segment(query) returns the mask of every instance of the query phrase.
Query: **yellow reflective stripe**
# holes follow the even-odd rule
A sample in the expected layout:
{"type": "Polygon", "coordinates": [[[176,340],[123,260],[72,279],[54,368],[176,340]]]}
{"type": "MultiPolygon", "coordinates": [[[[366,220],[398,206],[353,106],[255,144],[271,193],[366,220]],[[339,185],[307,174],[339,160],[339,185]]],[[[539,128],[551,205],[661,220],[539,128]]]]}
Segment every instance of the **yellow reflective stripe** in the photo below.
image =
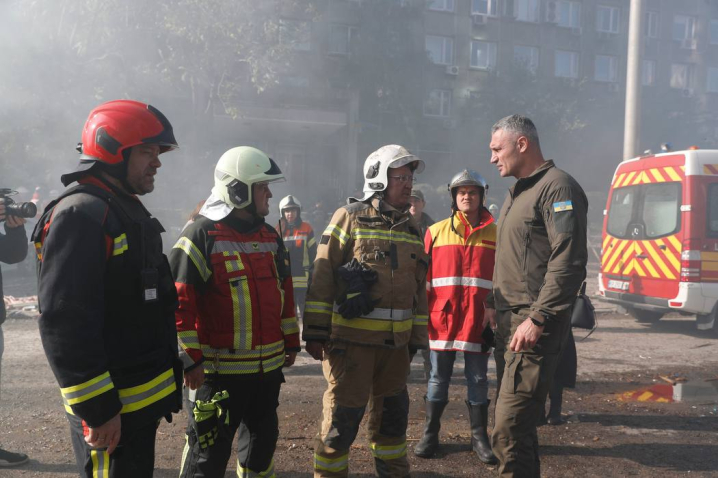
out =
{"type": "Polygon", "coordinates": [[[274,357],[258,360],[254,360],[238,362],[237,361],[209,360],[204,362],[204,369],[206,373],[218,373],[222,375],[255,374],[261,371],[268,372],[284,366],[285,356],[283,353],[274,357]]]}
{"type": "Polygon", "coordinates": [[[311,248],[312,247],[316,244],[316,240],[313,236],[307,243],[307,247],[311,248]]]}
{"type": "Polygon", "coordinates": [[[292,317],[290,318],[281,320],[281,326],[284,336],[292,334],[299,333],[299,329],[298,324],[296,317],[292,317]]]}
{"type": "Polygon", "coordinates": [[[232,272],[241,271],[245,269],[244,265],[239,252],[237,251],[223,251],[223,256],[228,257],[232,255],[236,256],[236,260],[225,260],[225,266],[227,272],[232,272]]]}
{"type": "Polygon", "coordinates": [[[396,321],[359,318],[345,319],[338,313],[332,313],[332,323],[336,325],[357,329],[374,331],[401,332],[408,330],[410,330],[413,325],[413,317],[402,321],[396,321]]]}
{"type": "Polygon", "coordinates": [[[348,463],[349,455],[348,453],[337,458],[332,459],[320,456],[316,452],[314,455],[314,469],[332,472],[340,472],[348,468],[348,463]]]}
{"type": "Polygon", "coordinates": [[[353,231],[355,239],[369,239],[390,240],[394,242],[405,242],[422,246],[423,244],[419,238],[409,234],[397,232],[392,232],[374,229],[364,229],[358,228],[353,231]]]}
{"type": "Polygon", "coordinates": [[[330,224],[324,231],[324,235],[330,235],[336,238],[344,246],[351,237],[342,229],[339,226],[330,224]]]}
{"type": "Polygon", "coordinates": [[[275,478],[274,463],[273,457],[267,469],[261,472],[255,472],[248,468],[242,467],[238,459],[237,461],[237,476],[240,478],[275,478]]]}
{"type": "Polygon", "coordinates": [[[188,436],[189,435],[185,434],[185,445],[183,451],[181,462],[180,476],[184,476],[184,468],[186,461],[187,456],[190,450],[190,448],[188,442],[188,436]]]}
{"type": "Polygon", "coordinates": [[[115,256],[121,255],[123,253],[128,250],[128,245],[126,233],[122,233],[121,235],[114,239],[114,245],[112,255],[115,256]]]}
{"type": "Polygon", "coordinates": [[[62,388],[61,389],[63,400],[68,405],[74,405],[85,401],[114,388],[114,385],[108,371],[98,376],[81,384],[73,386],[62,388]]]}
{"type": "Polygon", "coordinates": [[[175,384],[173,369],[168,370],[147,383],[133,387],[123,389],[119,389],[120,402],[124,403],[120,413],[129,413],[146,407],[168,396],[176,390],[176,382],[175,384]]]}
{"type": "Polygon", "coordinates": [[[187,254],[194,264],[200,275],[205,282],[208,280],[211,275],[211,271],[207,265],[205,259],[199,249],[195,246],[191,240],[186,237],[181,237],[173,247],[182,250],[187,254]]]}
{"type": "Polygon", "coordinates": [[[239,350],[231,351],[227,349],[216,349],[206,345],[201,345],[201,350],[206,357],[216,357],[220,359],[258,359],[265,357],[272,356],[282,351],[284,347],[284,339],[276,342],[260,346],[254,350],[239,350]]]}
{"type": "Polygon", "coordinates": [[[428,315],[416,315],[414,318],[414,326],[421,325],[427,325],[428,323],[428,315]]]}
{"type": "Polygon", "coordinates": [[[91,449],[90,452],[92,464],[92,478],[109,478],[109,472],[110,462],[109,455],[106,450],[99,450],[91,449]]]}
{"type": "Polygon", "coordinates": [[[371,444],[372,453],[375,458],[382,460],[390,460],[400,458],[406,455],[406,443],[405,441],[400,444],[396,445],[387,445],[381,446],[374,443],[371,444]]]}
{"type": "Polygon", "coordinates": [[[200,347],[198,335],[196,330],[190,330],[186,331],[182,331],[178,332],[178,336],[179,342],[183,349],[191,348],[194,349],[199,349],[200,347]]]}
{"type": "Polygon", "coordinates": [[[34,245],[35,245],[36,253],[38,260],[42,261],[42,251],[41,253],[42,247],[42,243],[40,242],[35,242],[34,245]]]}
{"type": "Polygon", "coordinates": [[[333,312],[333,304],[325,302],[311,301],[307,301],[305,304],[305,313],[313,312],[314,313],[326,314],[331,315],[333,312]]]}

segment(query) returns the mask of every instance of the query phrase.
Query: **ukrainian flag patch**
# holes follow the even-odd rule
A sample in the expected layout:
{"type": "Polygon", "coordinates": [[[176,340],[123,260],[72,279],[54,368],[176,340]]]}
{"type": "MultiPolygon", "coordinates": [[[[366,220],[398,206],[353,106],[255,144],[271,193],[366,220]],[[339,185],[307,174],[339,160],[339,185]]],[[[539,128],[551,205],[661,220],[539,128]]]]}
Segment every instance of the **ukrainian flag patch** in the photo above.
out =
{"type": "Polygon", "coordinates": [[[570,201],[557,202],[553,203],[553,208],[554,212],[558,212],[569,211],[573,210],[572,201],[568,200],[570,201]]]}

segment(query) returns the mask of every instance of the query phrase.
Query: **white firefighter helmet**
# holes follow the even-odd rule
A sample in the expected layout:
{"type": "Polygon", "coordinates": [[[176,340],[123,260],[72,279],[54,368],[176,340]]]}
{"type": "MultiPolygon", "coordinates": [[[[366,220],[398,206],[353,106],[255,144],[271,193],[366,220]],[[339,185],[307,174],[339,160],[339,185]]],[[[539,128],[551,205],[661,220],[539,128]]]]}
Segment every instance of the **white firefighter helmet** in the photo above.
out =
{"type": "Polygon", "coordinates": [[[487,193],[489,188],[487,183],[483,177],[476,171],[468,169],[465,169],[453,177],[448,185],[448,189],[452,198],[452,209],[456,209],[456,199],[455,201],[456,194],[455,189],[461,186],[475,186],[481,188],[482,198],[482,204],[486,202],[487,193]]]}
{"type": "Polygon", "coordinates": [[[416,163],[414,170],[415,174],[423,172],[425,165],[424,161],[410,152],[405,147],[398,145],[385,145],[369,155],[365,161],[363,169],[364,184],[363,188],[364,196],[361,198],[354,198],[360,201],[368,199],[376,193],[385,190],[388,184],[388,170],[391,168],[398,168],[411,163],[416,163]]]}
{"type": "Polygon", "coordinates": [[[238,209],[244,208],[252,204],[252,187],[255,183],[283,181],[285,178],[277,164],[263,152],[255,148],[246,146],[241,146],[230,149],[221,156],[216,166],[214,175],[215,183],[211,193],[228,205],[238,209]]]}
{"type": "Polygon", "coordinates": [[[287,209],[295,208],[301,211],[302,207],[300,201],[296,197],[292,195],[288,195],[280,201],[279,206],[280,215],[283,215],[284,210],[287,209]]]}
{"type": "Polygon", "coordinates": [[[488,207],[489,212],[493,215],[495,219],[498,216],[499,212],[499,208],[497,204],[493,203],[488,207]]]}

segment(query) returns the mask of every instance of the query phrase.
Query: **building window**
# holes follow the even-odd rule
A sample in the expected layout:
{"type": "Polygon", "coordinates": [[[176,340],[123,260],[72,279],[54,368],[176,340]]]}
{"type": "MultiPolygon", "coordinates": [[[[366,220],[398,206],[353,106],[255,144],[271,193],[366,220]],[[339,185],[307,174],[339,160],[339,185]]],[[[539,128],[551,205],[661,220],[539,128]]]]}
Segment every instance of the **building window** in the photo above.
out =
{"type": "Polygon", "coordinates": [[[427,35],[425,41],[426,50],[431,60],[434,64],[447,65],[453,65],[453,39],[449,37],[429,35],[427,35]]]}
{"type": "Polygon", "coordinates": [[[604,6],[600,5],[597,7],[596,26],[596,30],[599,32],[604,32],[617,34],[619,32],[620,22],[620,11],[618,7],[604,6]]]}
{"type": "Polygon", "coordinates": [[[471,15],[479,15],[498,16],[498,0],[472,0],[471,7],[471,15]]]}
{"type": "Polygon", "coordinates": [[[718,68],[712,67],[708,68],[707,80],[706,91],[713,93],[718,93],[718,68]]]}
{"type": "Polygon", "coordinates": [[[548,22],[555,23],[559,26],[569,28],[579,28],[581,25],[580,19],[581,13],[581,3],[574,1],[557,1],[555,2],[548,2],[546,14],[548,22]]]}
{"type": "Polygon", "coordinates": [[[454,12],[454,0],[429,0],[428,5],[429,10],[437,11],[454,12]]]}
{"type": "Polygon", "coordinates": [[[280,19],[279,28],[279,33],[280,43],[287,46],[292,49],[300,51],[311,51],[311,46],[310,40],[311,38],[311,26],[309,22],[292,20],[280,19]]]}
{"type": "Polygon", "coordinates": [[[330,26],[330,41],[328,49],[328,52],[334,54],[341,54],[346,55],[350,53],[351,51],[352,44],[357,33],[357,28],[352,26],[334,24],[330,26]]]}
{"type": "Polygon", "coordinates": [[[452,90],[433,89],[429,94],[428,98],[424,103],[423,111],[425,116],[444,117],[450,117],[452,90]]]}
{"type": "Polygon", "coordinates": [[[710,43],[716,45],[714,44],[718,44],[718,20],[712,20],[711,19],[709,29],[710,27],[710,43]]]}
{"type": "Polygon", "coordinates": [[[681,41],[686,40],[693,39],[695,35],[695,18],[683,15],[677,15],[674,17],[673,28],[673,39],[677,41],[681,41]]]}
{"type": "Polygon", "coordinates": [[[515,45],[514,48],[514,63],[524,68],[535,75],[538,68],[539,60],[539,51],[537,47],[515,45]]]}
{"type": "Polygon", "coordinates": [[[655,84],[656,72],[656,60],[643,60],[642,62],[641,81],[643,86],[652,86],[655,84]]]}
{"type": "Polygon", "coordinates": [[[555,77],[570,78],[574,79],[578,77],[579,56],[577,52],[560,50],[555,50],[555,77]]]}
{"type": "Polygon", "coordinates": [[[495,43],[480,41],[471,41],[471,58],[470,65],[472,68],[483,69],[494,69],[496,64],[496,45],[495,43]]]}
{"type": "Polygon", "coordinates": [[[518,21],[533,22],[538,22],[539,18],[539,4],[538,0],[514,0],[514,16],[518,21]]]}
{"type": "Polygon", "coordinates": [[[605,55],[596,55],[595,60],[595,66],[594,77],[595,81],[606,82],[617,82],[617,66],[618,62],[616,57],[605,55]]]}
{"type": "Polygon", "coordinates": [[[658,12],[652,11],[647,11],[645,17],[644,22],[644,36],[648,38],[658,38],[659,22],[659,16],[658,12]]]}
{"type": "Polygon", "coordinates": [[[671,88],[680,89],[686,90],[690,88],[692,83],[692,69],[690,65],[684,64],[672,64],[671,69],[671,75],[670,84],[671,88]]]}

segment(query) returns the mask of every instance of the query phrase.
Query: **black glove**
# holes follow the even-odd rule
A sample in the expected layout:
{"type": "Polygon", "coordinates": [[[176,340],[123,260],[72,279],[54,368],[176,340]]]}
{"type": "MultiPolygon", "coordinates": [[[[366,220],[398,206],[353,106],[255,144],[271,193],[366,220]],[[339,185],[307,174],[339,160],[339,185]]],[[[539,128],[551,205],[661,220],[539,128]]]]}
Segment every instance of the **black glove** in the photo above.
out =
{"type": "Polygon", "coordinates": [[[485,328],[482,333],[482,338],[484,343],[487,347],[496,348],[495,337],[495,333],[491,328],[488,322],[485,328]]]}
{"type": "Polygon", "coordinates": [[[375,302],[370,298],[369,291],[369,287],[377,281],[378,277],[376,271],[364,266],[354,257],[350,262],[340,267],[337,271],[340,277],[348,284],[343,299],[340,303],[338,311],[345,319],[349,319],[359,317],[367,314],[374,310],[375,302]]]}

